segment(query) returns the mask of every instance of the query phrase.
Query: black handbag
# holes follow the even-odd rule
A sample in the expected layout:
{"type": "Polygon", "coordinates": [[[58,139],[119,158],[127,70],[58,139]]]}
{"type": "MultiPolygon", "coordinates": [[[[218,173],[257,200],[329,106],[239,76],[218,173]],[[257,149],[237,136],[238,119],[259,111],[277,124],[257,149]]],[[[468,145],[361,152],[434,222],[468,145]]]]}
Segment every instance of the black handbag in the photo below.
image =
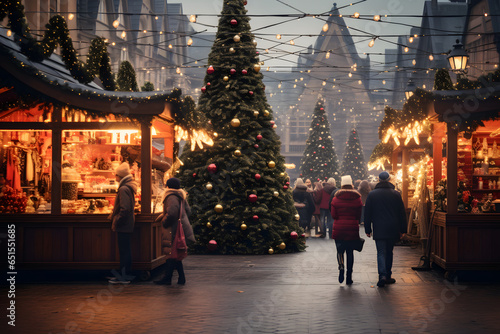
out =
{"type": "Polygon", "coordinates": [[[359,252],[361,252],[363,248],[365,241],[365,239],[361,238],[357,239],[359,240],[355,240],[352,242],[353,248],[353,250],[355,250],[359,252]]]}

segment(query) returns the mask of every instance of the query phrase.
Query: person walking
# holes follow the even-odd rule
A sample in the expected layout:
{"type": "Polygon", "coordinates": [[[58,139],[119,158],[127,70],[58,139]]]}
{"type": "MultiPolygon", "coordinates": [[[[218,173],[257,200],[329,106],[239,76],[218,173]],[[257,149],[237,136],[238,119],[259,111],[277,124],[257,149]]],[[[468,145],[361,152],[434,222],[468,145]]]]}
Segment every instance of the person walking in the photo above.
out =
{"type": "Polygon", "coordinates": [[[341,189],[336,191],[331,204],[331,215],[333,218],[333,226],[332,237],[335,241],[337,250],[337,257],[339,273],[339,283],[344,282],[344,272],[346,268],[346,284],[349,285],[353,284],[352,275],[354,260],[353,250],[355,242],[360,239],[359,234],[359,220],[361,215],[362,205],[361,196],[359,192],[353,189],[352,179],[350,175],[341,176],[341,189]],[[345,267],[344,260],[344,253],[346,253],[347,262],[345,267]]]}
{"type": "Polygon", "coordinates": [[[371,190],[370,183],[366,180],[362,180],[364,181],[361,181],[358,187],[358,191],[361,195],[361,200],[363,204],[360,222],[360,224],[363,224],[364,222],[364,214],[366,199],[369,193],[372,189],[371,190]]]}
{"type": "Polygon", "coordinates": [[[299,225],[307,231],[310,225],[312,216],[315,208],[314,205],[314,201],[311,193],[307,191],[307,187],[302,179],[298,178],[296,182],[292,193],[295,207],[299,215],[299,225]]]}
{"type": "Polygon", "coordinates": [[[112,284],[129,284],[134,277],[131,273],[132,262],[131,239],[135,223],[134,209],[135,205],[135,197],[138,187],[131,174],[129,164],[125,162],[118,166],[115,171],[116,180],[119,184],[117,194],[115,200],[113,211],[108,218],[112,221],[112,231],[116,232],[120,259],[120,272],[119,277],[113,277],[108,282],[112,284]]]}
{"type": "Polygon", "coordinates": [[[314,189],[312,193],[315,206],[315,210],[314,210],[312,219],[315,227],[316,236],[321,238],[325,238],[326,236],[325,225],[321,223],[321,215],[320,206],[323,186],[322,186],[321,182],[314,182],[314,189]]]}
{"type": "Polygon", "coordinates": [[[162,279],[153,282],[156,284],[165,285],[171,285],[171,282],[174,270],[178,271],[178,284],[184,285],[186,282],[182,261],[172,257],[172,247],[174,243],[177,231],[179,217],[181,220],[181,224],[185,237],[186,243],[190,244],[195,242],[193,231],[188,218],[191,213],[189,205],[186,199],[187,193],[181,187],[181,181],[177,178],[169,178],[166,183],[166,189],[163,194],[163,215],[161,220],[162,226],[162,236],[161,245],[163,254],[167,256],[164,275],[162,279]],[[180,211],[182,207],[183,212],[180,211]]]}
{"type": "Polygon", "coordinates": [[[406,212],[403,201],[399,192],[395,190],[395,186],[389,182],[390,178],[390,174],[384,171],[379,176],[379,182],[367,197],[365,207],[364,220],[365,232],[368,237],[372,236],[375,241],[377,250],[377,262],[379,278],[377,285],[379,287],[383,287],[387,284],[392,284],[396,282],[392,276],[393,254],[393,250],[395,242],[403,237],[407,231],[407,223],[406,212]]]}
{"type": "Polygon", "coordinates": [[[334,194],[337,189],[336,186],[336,182],[334,178],[330,178],[322,184],[323,188],[321,192],[320,207],[320,222],[323,226],[323,231],[324,229],[326,235],[327,233],[331,239],[333,221],[330,210],[330,205],[333,198],[334,194]]]}

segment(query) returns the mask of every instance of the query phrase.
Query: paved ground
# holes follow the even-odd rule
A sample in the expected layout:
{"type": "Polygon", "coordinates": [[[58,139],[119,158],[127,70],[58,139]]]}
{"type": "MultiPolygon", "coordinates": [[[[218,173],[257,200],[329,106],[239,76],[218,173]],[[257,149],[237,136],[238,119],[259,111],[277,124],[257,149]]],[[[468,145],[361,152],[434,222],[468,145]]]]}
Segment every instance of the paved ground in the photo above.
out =
{"type": "MultiPolygon", "coordinates": [[[[354,285],[338,284],[333,241],[326,239],[308,239],[308,251],[296,254],[265,256],[190,256],[184,261],[187,279],[186,286],[158,286],[150,282],[141,282],[125,286],[108,285],[106,280],[96,278],[59,283],[34,283],[17,285],[16,298],[17,311],[15,329],[6,326],[5,315],[0,326],[0,333],[230,333],[475,333],[500,333],[500,283],[447,282],[440,271],[416,272],[410,268],[418,264],[420,250],[409,247],[396,247],[394,273],[397,284],[377,289],[375,246],[371,239],[366,242],[364,252],[355,254],[354,285]]],[[[39,281],[39,276],[25,279],[39,281]]],[[[7,292],[3,287],[0,292],[5,297],[7,292]]]]}

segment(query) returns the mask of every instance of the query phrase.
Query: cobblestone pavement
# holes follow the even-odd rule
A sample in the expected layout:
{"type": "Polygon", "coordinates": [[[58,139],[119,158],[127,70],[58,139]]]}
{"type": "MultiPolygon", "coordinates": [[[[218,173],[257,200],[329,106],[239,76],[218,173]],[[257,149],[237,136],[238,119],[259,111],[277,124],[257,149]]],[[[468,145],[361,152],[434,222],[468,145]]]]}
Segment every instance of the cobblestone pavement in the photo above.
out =
{"type": "MultiPolygon", "coordinates": [[[[467,283],[447,282],[440,271],[415,272],[410,267],[417,265],[421,254],[420,250],[405,246],[395,247],[394,276],[398,283],[382,288],[376,288],[377,277],[375,247],[371,239],[367,240],[363,253],[355,253],[353,285],[339,284],[333,240],[309,238],[307,251],[297,254],[265,256],[189,256],[184,262],[187,279],[187,285],[158,286],[149,281],[123,286],[109,285],[105,279],[18,284],[16,294],[17,315],[15,329],[7,325],[4,315],[0,329],[1,333],[233,333],[475,333],[500,333],[500,283],[467,283]]],[[[6,289],[1,288],[2,296],[6,296],[6,289]]]]}

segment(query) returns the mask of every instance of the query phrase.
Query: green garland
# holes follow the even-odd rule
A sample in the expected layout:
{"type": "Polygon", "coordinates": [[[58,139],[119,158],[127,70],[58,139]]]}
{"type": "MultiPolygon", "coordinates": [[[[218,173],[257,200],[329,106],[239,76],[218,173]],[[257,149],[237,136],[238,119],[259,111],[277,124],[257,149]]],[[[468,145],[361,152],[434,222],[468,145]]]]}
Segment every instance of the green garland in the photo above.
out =
{"type": "Polygon", "coordinates": [[[26,55],[29,59],[36,62],[40,62],[50,57],[59,44],[61,48],[61,56],[72,76],[80,82],[85,84],[91,82],[97,74],[103,83],[104,87],[108,90],[114,90],[114,83],[112,79],[110,61],[106,46],[103,39],[98,38],[96,42],[92,41],[92,45],[89,51],[89,57],[87,65],[80,61],[74,48],[65,19],[61,16],[57,15],[51,18],[46,26],[46,30],[42,41],[38,42],[31,34],[24,12],[24,7],[20,1],[10,0],[3,0],[0,4],[0,19],[2,20],[8,16],[10,28],[14,34],[14,41],[20,45],[22,53],[26,55]]]}
{"type": "Polygon", "coordinates": [[[369,160],[369,164],[371,164],[377,161],[378,159],[385,158],[390,161],[392,158],[393,149],[393,145],[392,144],[380,142],[374,148],[372,152],[369,160]]]}

